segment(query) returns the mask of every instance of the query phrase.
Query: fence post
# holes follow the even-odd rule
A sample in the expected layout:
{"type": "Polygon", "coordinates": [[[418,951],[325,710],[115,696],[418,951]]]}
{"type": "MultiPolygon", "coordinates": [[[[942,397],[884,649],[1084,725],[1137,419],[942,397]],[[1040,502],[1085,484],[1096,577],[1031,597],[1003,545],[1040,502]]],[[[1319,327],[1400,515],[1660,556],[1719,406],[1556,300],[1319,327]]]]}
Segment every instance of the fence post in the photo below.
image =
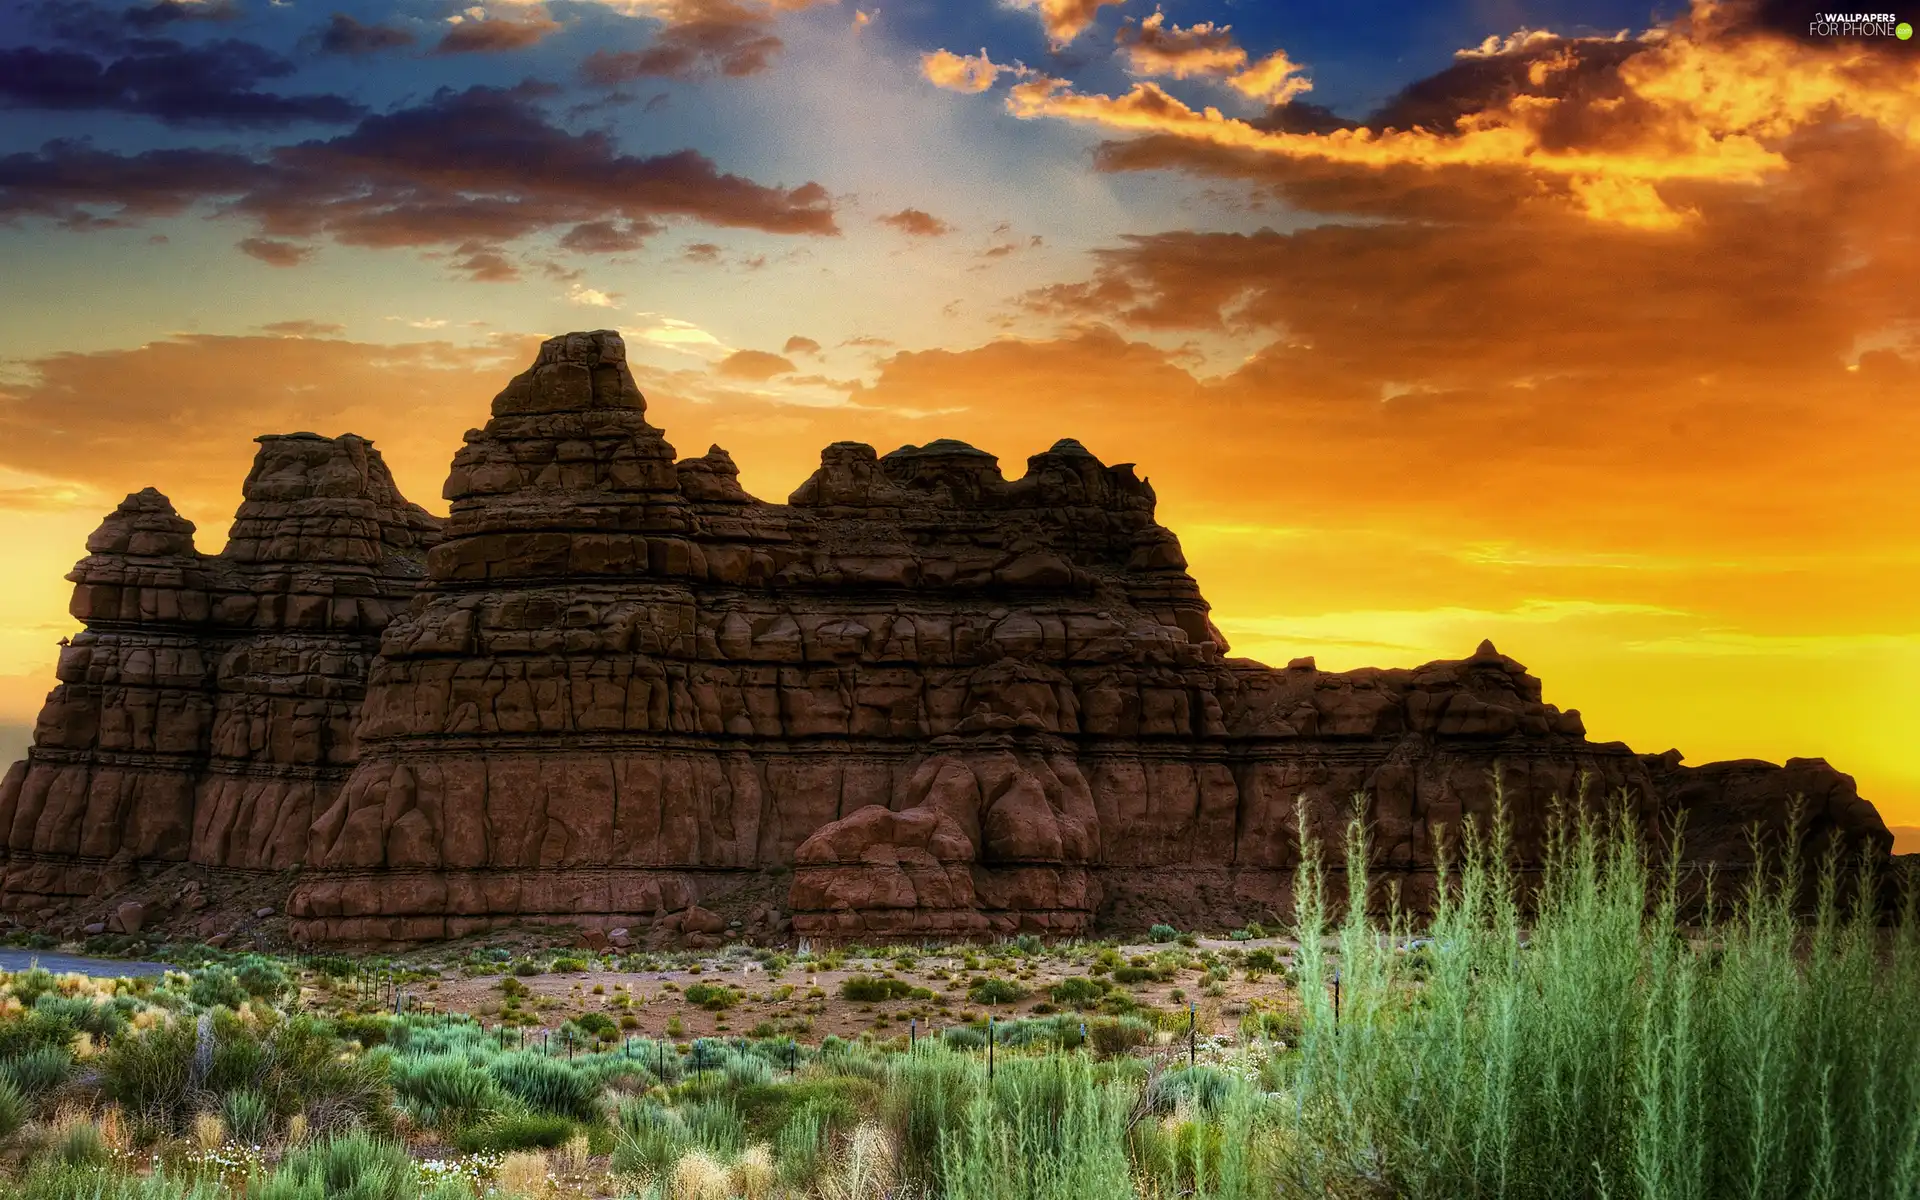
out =
{"type": "Polygon", "coordinates": [[[917,1018],[910,1018],[910,1051],[917,1049],[917,1018]]]}
{"type": "Polygon", "coordinates": [[[989,1081],[991,1082],[994,1076],[995,1058],[995,1026],[994,1017],[990,1014],[988,1026],[989,1058],[989,1081]]]}
{"type": "Polygon", "coordinates": [[[1333,1015],[1335,1025],[1339,1023],[1341,1003],[1341,983],[1339,967],[1335,966],[1333,973],[1333,1015]]]}
{"type": "Polygon", "coordinates": [[[1189,1019],[1190,1068],[1196,1065],[1197,1057],[1196,1008],[1196,1002],[1189,1001],[1189,1019]]]}

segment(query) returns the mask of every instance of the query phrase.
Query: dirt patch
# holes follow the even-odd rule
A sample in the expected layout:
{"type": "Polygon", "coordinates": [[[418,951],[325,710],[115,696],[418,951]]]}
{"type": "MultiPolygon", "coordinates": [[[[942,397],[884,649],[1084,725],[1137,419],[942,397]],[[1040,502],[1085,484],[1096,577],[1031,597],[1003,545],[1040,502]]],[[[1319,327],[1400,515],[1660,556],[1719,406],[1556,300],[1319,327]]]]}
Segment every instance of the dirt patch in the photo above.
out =
{"type": "MultiPolygon", "coordinates": [[[[1057,947],[1008,959],[966,945],[840,960],[761,961],[741,947],[706,956],[678,955],[676,961],[642,971],[590,962],[587,969],[526,975],[445,967],[403,985],[409,1007],[468,1016],[490,1028],[503,1027],[509,1043],[549,1035],[572,1018],[601,1013],[626,1036],[683,1041],[698,1037],[787,1036],[814,1043],[828,1036],[908,1039],[992,1016],[1000,1020],[1067,1012],[1082,1012],[1087,1020],[1134,1011],[1168,1032],[1184,1031],[1188,1007],[1200,1034],[1235,1032],[1248,1010],[1295,1011],[1298,997],[1282,973],[1293,947],[1281,938],[1238,942],[1207,942],[1171,950],[1163,945],[1057,947]],[[888,999],[848,997],[845,984],[856,977],[887,980],[888,999]],[[1054,996],[1056,984],[1080,978],[1079,995],[1054,996]]],[[[326,1009],[361,1009],[355,983],[307,991],[307,1003],[326,1009]]]]}

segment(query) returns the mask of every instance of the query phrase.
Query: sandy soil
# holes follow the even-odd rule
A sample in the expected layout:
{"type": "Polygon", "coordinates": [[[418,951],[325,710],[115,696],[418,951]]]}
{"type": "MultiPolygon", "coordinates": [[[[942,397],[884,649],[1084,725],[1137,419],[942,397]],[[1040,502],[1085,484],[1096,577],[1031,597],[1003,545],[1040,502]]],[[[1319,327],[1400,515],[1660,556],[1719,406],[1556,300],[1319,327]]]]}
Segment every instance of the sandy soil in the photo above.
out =
{"type": "MultiPolygon", "coordinates": [[[[906,1038],[912,1028],[921,1036],[989,1015],[1002,1019],[1033,1015],[1049,1003],[1047,989],[1069,976],[1093,976],[1098,947],[1060,947],[1036,956],[997,960],[987,948],[955,946],[931,951],[913,949],[882,959],[850,959],[835,968],[800,961],[774,973],[744,952],[719,951],[657,970],[629,971],[595,966],[585,971],[518,976],[448,967],[405,985],[411,1006],[470,1016],[491,1028],[502,1023],[526,1029],[533,1038],[580,1014],[602,1012],[622,1026],[621,1034],[682,1041],[703,1036],[791,1036],[814,1043],[828,1036],[906,1038]],[[902,998],[866,1004],[842,998],[841,985],[852,976],[884,974],[933,993],[934,1000],[902,998]],[[1019,1002],[985,1006],[968,1000],[970,984],[990,976],[1010,980],[1030,993],[1019,1002]],[[701,983],[726,985],[740,995],[738,1003],[721,1013],[688,1002],[685,989],[701,983]],[[507,1004],[508,990],[526,989],[516,1005],[507,1004]]],[[[1117,947],[1123,962],[1162,966],[1161,952],[1176,950],[1189,961],[1166,978],[1115,985],[1142,1008],[1180,1014],[1192,1003],[1199,1033],[1232,1033],[1249,1007],[1295,1007],[1294,993],[1280,974],[1264,973],[1250,979],[1241,957],[1266,948],[1284,963],[1293,946],[1279,938],[1239,942],[1207,940],[1192,948],[1145,944],[1117,947]],[[1206,950],[1229,976],[1208,985],[1206,965],[1194,960],[1206,950]]],[[[309,1005],[329,1009],[358,1007],[353,983],[306,991],[309,1005]]]]}

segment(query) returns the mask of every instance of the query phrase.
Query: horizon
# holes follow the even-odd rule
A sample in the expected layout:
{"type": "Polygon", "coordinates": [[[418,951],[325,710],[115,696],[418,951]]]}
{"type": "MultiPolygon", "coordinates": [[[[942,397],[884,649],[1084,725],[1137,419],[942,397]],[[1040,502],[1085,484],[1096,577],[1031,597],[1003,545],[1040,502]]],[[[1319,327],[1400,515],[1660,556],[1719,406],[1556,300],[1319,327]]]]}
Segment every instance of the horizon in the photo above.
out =
{"type": "Polygon", "coordinates": [[[14,554],[0,597],[0,756],[10,761],[52,681],[55,642],[74,630],[64,576],[121,493],[159,487],[217,553],[258,433],[356,431],[379,445],[404,494],[433,512],[458,438],[549,329],[622,327],[649,416],[685,458],[722,445],[756,497],[786,497],[836,439],[883,447],[955,437],[1015,464],[1067,436],[1147,477],[1235,656],[1340,671],[1460,658],[1489,638],[1585,717],[1590,737],[1687,760],[1826,758],[1920,851],[1920,765],[1910,754],[1920,532],[1920,241],[1898,222],[1920,176],[1920,79],[1913,43],[1803,37],[1776,3],[1670,5],[1660,19],[1620,3],[1380,4],[1373,15],[1215,3],[980,4],[517,0],[488,8],[347,2],[333,8],[165,0],[152,6],[62,1],[0,15],[0,114],[0,243],[24,285],[0,300],[0,497],[14,554]]]}

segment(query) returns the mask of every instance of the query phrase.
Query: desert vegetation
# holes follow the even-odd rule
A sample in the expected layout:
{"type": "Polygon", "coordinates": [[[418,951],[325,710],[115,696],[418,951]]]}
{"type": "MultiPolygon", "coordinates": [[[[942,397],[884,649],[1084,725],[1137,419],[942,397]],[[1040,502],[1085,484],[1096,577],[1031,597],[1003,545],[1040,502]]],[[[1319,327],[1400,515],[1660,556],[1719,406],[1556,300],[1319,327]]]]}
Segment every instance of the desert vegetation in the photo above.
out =
{"type": "Polygon", "coordinates": [[[1416,925],[1368,883],[1365,827],[1349,827],[1341,893],[1330,895],[1317,847],[1305,843],[1299,903],[1278,930],[1243,928],[1216,940],[1160,926],[1141,947],[1090,943],[727,951],[673,956],[473,950],[450,962],[191,953],[166,977],[109,981],[28,969],[0,980],[0,1121],[6,1190],[31,1200],[577,1197],[991,1200],[1292,1196],[1763,1198],[1920,1197],[1920,957],[1913,880],[1878,880],[1867,865],[1775,855],[1766,871],[1723,884],[1683,876],[1625,822],[1579,812],[1556,823],[1538,876],[1514,871],[1499,822],[1459,838],[1431,911],[1416,925]],[[828,1006],[846,1034],[807,1036],[828,1006]]]}

